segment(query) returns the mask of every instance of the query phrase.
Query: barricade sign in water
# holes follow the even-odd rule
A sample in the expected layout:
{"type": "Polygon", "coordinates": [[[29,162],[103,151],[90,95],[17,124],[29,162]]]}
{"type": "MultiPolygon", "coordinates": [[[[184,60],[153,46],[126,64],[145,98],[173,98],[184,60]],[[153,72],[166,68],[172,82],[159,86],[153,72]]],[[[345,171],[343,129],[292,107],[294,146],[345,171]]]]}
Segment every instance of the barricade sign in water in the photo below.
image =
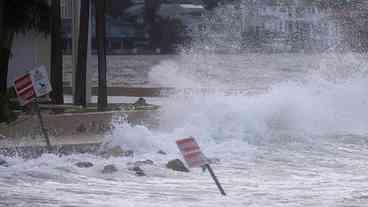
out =
{"type": "Polygon", "coordinates": [[[195,139],[191,137],[191,138],[182,139],[177,141],[176,142],[178,146],[178,147],[182,154],[185,160],[189,167],[193,168],[194,167],[201,167],[207,164],[207,160],[201,151],[199,146],[195,140],[195,139]]]}
{"type": "Polygon", "coordinates": [[[208,162],[208,160],[201,151],[199,146],[193,137],[192,137],[184,139],[178,140],[176,142],[180,151],[189,167],[193,168],[196,167],[201,167],[209,170],[210,174],[222,195],[226,196],[226,194],[215,174],[208,162]]]}
{"type": "Polygon", "coordinates": [[[41,65],[41,67],[35,69],[31,71],[26,74],[16,78],[15,83],[15,90],[18,97],[22,105],[26,105],[31,102],[37,97],[38,97],[46,95],[51,92],[51,85],[49,81],[47,72],[45,67],[41,65]]]}

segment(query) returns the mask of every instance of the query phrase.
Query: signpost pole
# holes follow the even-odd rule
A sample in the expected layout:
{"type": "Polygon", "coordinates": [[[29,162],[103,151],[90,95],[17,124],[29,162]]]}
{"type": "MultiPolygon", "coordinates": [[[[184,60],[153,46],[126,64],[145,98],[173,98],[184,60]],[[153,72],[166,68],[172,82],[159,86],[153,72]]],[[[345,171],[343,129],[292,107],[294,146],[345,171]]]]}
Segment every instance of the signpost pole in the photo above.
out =
{"type": "Polygon", "coordinates": [[[50,140],[48,136],[48,134],[45,127],[44,126],[43,119],[42,117],[40,108],[37,102],[34,102],[34,106],[40,123],[40,127],[43,134],[45,138],[47,146],[49,153],[51,150],[51,145],[50,140]]]}
{"type": "Polygon", "coordinates": [[[209,171],[211,176],[215,182],[218,188],[222,195],[226,196],[226,194],[219,181],[218,180],[211,167],[209,164],[206,164],[205,166],[208,170],[209,171]]]}

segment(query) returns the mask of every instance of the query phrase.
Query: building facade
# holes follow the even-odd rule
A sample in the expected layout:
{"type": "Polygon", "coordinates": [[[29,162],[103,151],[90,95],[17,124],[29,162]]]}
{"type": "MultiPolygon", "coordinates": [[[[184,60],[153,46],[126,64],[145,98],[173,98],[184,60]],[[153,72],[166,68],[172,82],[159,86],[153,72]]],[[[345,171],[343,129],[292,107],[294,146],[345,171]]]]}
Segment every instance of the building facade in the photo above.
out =
{"type": "Polygon", "coordinates": [[[309,3],[302,3],[305,1],[283,1],[283,4],[267,1],[257,1],[251,5],[246,5],[246,9],[251,9],[253,12],[247,13],[253,17],[247,18],[249,21],[245,22],[247,31],[256,35],[265,42],[264,44],[276,50],[288,50],[292,51],[315,50],[325,50],[339,44],[341,37],[341,32],[337,20],[332,17],[330,11],[321,9],[314,5],[309,3]]]}

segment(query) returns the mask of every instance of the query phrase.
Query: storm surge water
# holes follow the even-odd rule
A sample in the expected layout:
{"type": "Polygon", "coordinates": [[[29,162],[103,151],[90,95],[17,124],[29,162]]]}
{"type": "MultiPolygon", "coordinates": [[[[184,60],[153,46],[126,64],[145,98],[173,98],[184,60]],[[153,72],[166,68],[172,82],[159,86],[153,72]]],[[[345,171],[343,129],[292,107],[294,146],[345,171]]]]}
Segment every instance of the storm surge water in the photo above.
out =
{"type": "MultiPolygon", "coordinates": [[[[149,74],[150,81],[156,85],[178,88],[178,93],[158,101],[162,106],[158,114],[159,127],[153,129],[142,125],[131,125],[118,117],[114,124],[115,129],[106,136],[106,142],[113,146],[119,145],[124,149],[134,150],[134,157],[103,158],[92,155],[74,155],[62,157],[47,154],[37,159],[25,161],[19,158],[3,158],[9,163],[9,167],[0,167],[0,206],[138,206],[293,206],[367,206],[368,170],[368,126],[368,57],[362,54],[350,53],[326,53],[320,54],[286,53],[270,54],[233,52],[222,54],[197,49],[211,46],[207,42],[187,50],[180,55],[164,61],[152,68],[149,74]],[[221,196],[207,173],[195,168],[189,173],[181,173],[166,169],[165,165],[169,160],[181,157],[175,144],[175,140],[190,136],[196,138],[206,156],[221,160],[213,166],[228,196],[221,196]],[[151,159],[155,164],[141,166],[147,175],[139,178],[129,169],[134,161],[151,159]],[[102,174],[102,169],[109,164],[114,164],[118,171],[111,174],[102,174]],[[88,161],[94,164],[92,168],[79,168],[74,164],[81,161],[88,161]],[[167,155],[156,153],[163,150],[167,155]]],[[[231,41],[231,49],[238,49],[236,41],[231,41]]],[[[221,9],[223,15],[234,16],[221,9]]]]}

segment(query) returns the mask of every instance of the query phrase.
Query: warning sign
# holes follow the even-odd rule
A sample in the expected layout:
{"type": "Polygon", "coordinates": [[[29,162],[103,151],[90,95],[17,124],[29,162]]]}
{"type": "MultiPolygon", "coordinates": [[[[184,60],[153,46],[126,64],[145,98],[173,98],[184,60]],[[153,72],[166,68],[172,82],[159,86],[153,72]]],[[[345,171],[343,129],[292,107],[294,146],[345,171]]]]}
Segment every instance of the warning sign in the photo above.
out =
{"type": "Polygon", "coordinates": [[[37,68],[22,76],[16,78],[15,83],[15,90],[18,97],[19,98],[22,105],[25,105],[33,101],[34,98],[46,95],[51,92],[51,85],[49,81],[47,72],[45,66],[40,66],[42,67],[37,68]]]}
{"type": "Polygon", "coordinates": [[[199,146],[195,140],[195,139],[191,137],[189,138],[178,140],[176,142],[178,146],[178,147],[182,154],[185,160],[189,167],[193,168],[194,167],[200,167],[205,165],[209,163],[208,162],[206,158],[202,152],[201,151],[199,146]]]}
{"type": "Polygon", "coordinates": [[[29,72],[30,76],[31,74],[34,89],[37,97],[43,96],[46,95],[52,91],[51,85],[49,81],[48,74],[46,68],[43,66],[40,67],[35,69],[29,72]]]}

